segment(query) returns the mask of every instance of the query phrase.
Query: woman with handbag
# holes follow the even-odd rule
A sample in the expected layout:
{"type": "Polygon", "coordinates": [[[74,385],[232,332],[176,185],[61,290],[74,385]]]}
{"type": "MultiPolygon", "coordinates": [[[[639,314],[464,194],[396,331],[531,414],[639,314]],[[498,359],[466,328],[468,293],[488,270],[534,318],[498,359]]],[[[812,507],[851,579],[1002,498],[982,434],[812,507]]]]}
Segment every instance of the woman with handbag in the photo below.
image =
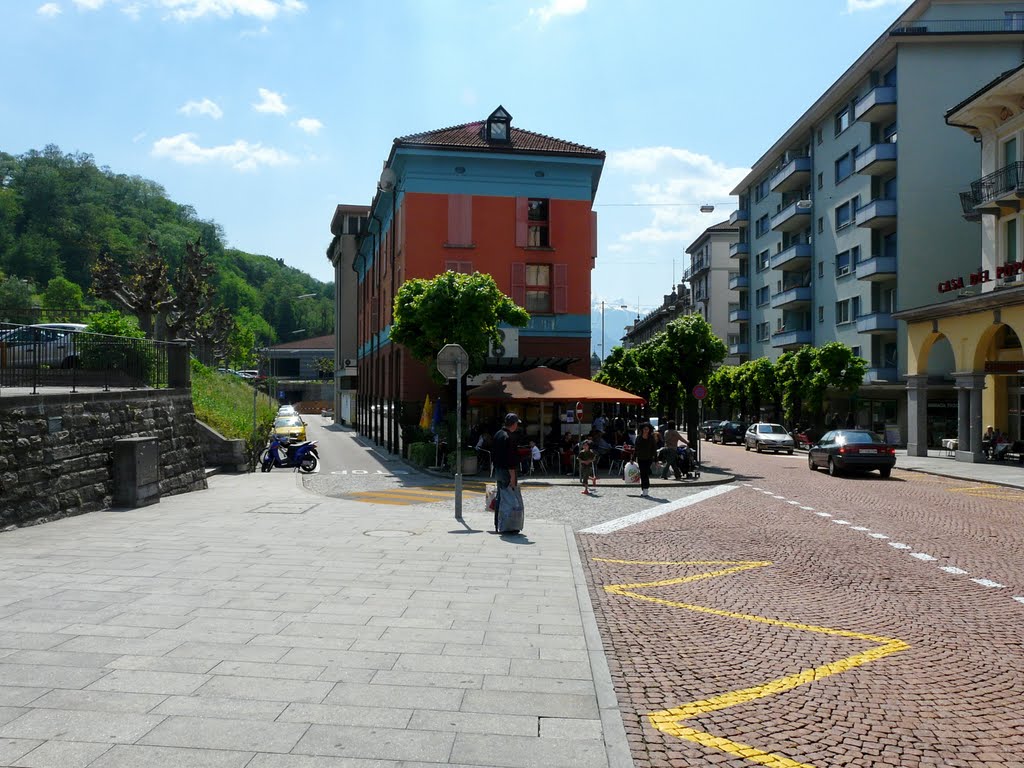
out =
{"type": "Polygon", "coordinates": [[[641,485],[641,496],[649,497],[650,473],[652,464],[657,455],[658,449],[657,442],[654,436],[652,426],[649,422],[641,424],[634,445],[635,451],[634,455],[640,471],[641,485]]]}

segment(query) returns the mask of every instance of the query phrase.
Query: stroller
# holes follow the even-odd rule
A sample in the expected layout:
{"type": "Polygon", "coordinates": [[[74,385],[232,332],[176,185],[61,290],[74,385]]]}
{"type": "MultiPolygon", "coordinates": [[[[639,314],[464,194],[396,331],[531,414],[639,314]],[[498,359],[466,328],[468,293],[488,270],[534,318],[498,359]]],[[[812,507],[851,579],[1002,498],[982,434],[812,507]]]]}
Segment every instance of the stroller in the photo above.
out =
{"type": "Polygon", "coordinates": [[[685,445],[679,445],[676,450],[674,456],[671,448],[666,447],[661,450],[659,458],[666,465],[662,472],[664,478],[670,470],[689,479],[698,479],[700,475],[700,467],[693,450],[685,445]]]}

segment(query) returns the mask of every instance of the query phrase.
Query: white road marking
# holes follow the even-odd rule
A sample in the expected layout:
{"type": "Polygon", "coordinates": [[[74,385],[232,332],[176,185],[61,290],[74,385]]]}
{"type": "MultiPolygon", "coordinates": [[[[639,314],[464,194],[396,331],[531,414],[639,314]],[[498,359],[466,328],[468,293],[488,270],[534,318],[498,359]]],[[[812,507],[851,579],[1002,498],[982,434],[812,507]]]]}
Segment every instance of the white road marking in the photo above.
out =
{"type": "Polygon", "coordinates": [[[889,545],[894,548],[902,550],[911,549],[910,545],[903,543],[898,543],[890,542],[889,545]]]}
{"type": "Polygon", "coordinates": [[[888,539],[891,538],[887,535],[880,533],[872,533],[868,535],[873,538],[880,539],[888,539]]]}
{"type": "Polygon", "coordinates": [[[821,512],[817,512],[816,515],[827,518],[833,516],[829,513],[821,512]]]}
{"type": "Polygon", "coordinates": [[[833,523],[841,525],[850,525],[852,524],[848,521],[842,520],[832,520],[833,523]]]}
{"type": "Polygon", "coordinates": [[[788,501],[789,504],[799,506],[799,502],[791,500],[788,501]]]}
{"type": "Polygon", "coordinates": [[[953,566],[943,566],[938,569],[953,575],[966,575],[969,571],[953,566]]]}
{"type": "Polygon", "coordinates": [[[1012,599],[1019,602],[1024,603],[1024,596],[1014,596],[1012,599]]]}
{"type": "Polygon", "coordinates": [[[753,490],[757,491],[761,491],[762,490],[760,487],[750,486],[753,490]]]}
{"type": "Polygon", "coordinates": [[[980,578],[974,578],[970,581],[986,587],[997,588],[1003,588],[1004,585],[994,581],[988,579],[980,578]]]}
{"type": "Polygon", "coordinates": [[[670,503],[661,505],[581,530],[580,533],[597,534],[608,534],[664,515],[704,501],[734,490],[736,486],[730,485],[719,485],[670,503]]]}
{"type": "Polygon", "coordinates": [[[773,498],[783,500],[781,499],[785,499],[785,497],[781,495],[773,495],[773,498]]]}
{"type": "Polygon", "coordinates": [[[871,530],[867,527],[863,526],[857,526],[850,529],[852,530],[864,532],[862,531],[867,531],[871,530]]]}
{"type": "Polygon", "coordinates": [[[911,553],[910,556],[923,561],[935,561],[939,559],[925,553],[911,553]]]}
{"type": "Polygon", "coordinates": [[[814,511],[814,509],[813,507],[805,506],[800,506],[800,509],[808,511],[814,511]]]}

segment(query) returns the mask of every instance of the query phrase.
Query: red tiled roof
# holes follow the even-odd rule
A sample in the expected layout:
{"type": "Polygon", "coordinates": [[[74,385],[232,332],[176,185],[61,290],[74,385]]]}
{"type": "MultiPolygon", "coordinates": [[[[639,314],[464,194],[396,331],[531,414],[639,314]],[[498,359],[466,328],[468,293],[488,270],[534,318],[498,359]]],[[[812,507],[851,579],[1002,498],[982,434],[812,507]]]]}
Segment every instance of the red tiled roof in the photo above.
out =
{"type": "Polygon", "coordinates": [[[295,350],[307,349],[314,350],[334,350],[335,346],[335,335],[332,334],[279,344],[269,348],[273,350],[286,349],[295,350]]]}
{"type": "Polygon", "coordinates": [[[593,148],[510,126],[510,142],[486,142],[483,137],[483,128],[486,121],[479,121],[396,138],[394,142],[396,146],[407,146],[462,149],[481,151],[551,154],[555,154],[604,158],[605,152],[593,148]]]}

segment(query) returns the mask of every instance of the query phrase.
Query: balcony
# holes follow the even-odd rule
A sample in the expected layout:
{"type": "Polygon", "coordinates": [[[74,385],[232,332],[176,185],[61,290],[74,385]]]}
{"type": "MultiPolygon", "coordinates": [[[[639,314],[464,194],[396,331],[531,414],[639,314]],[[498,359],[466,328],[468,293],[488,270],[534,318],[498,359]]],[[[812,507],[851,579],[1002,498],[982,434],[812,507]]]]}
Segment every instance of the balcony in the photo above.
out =
{"type": "Polygon", "coordinates": [[[854,110],[854,120],[871,123],[890,123],[895,119],[897,108],[897,91],[896,86],[877,86],[872,89],[856,103],[854,110]]]}
{"type": "Polygon", "coordinates": [[[776,348],[788,349],[799,347],[813,343],[813,335],[811,330],[787,330],[783,329],[772,334],[771,341],[771,345],[776,348]]]}
{"type": "Polygon", "coordinates": [[[802,189],[810,183],[812,168],[811,158],[807,156],[793,158],[783,165],[769,180],[769,187],[772,192],[785,192],[802,189]]]}
{"type": "Polygon", "coordinates": [[[746,290],[750,288],[749,276],[744,274],[734,274],[736,273],[730,275],[728,284],[729,290],[746,290]]]}
{"type": "Polygon", "coordinates": [[[749,224],[749,210],[741,208],[732,212],[729,217],[729,225],[737,227],[747,227],[749,224]]]}
{"type": "Polygon", "coordinates": [[[1003,215],[1020,210],[1020,201],[1024,196],[1024,162],[1016,161],[1007,165],[995,172],[973,182],[969,192],[960,193],[961,203],[965,217],[983,213],[1003,215]]]}
{"type": "Polygon", "coordinates": [[[750,354],[749,342],[740,342],[729,345],[729,355],[734,356],[746,356],[750,354]]]}
{"type": "Polygon", "coordinates": [[[750,251],[750,244],[746,242],[737,242],[730,245],[729,250],[729,254],[731,258],[738,258],[749,257],[750,251]]]}
{"type": "Polygon", "coordinates": [[[898,382],[898,369],[895,366],[891,367],[868,367],[865,377],[865,382],[869,383],[876,382],[898,382]]]}
{"type": "Polygon", "coordinates": [[[876,334],[895,334],[897,327],[897,322],[889,312],[877,312],[857,317],[855,322],[857,333],[876,334]]]}
{"type": "Polygon", "coordinates": [[[897,217],[897,205],[895,200],[882,198],[873,200],[856,210],[856,226],[874,229],[888,229],[895,228],[897,217]]]}
{"type": "Polygon", "coordinates": [[[711,266],[710,259],[700,259],[692,262],[690,267],[687,271],[689,277],[695,277],[700,274],[709,270],[711,266]]]}
{"type": "Polygon", "coordinates": [[[810,286],[796,286],[784,290],[780,293],[772,295],[770,299],[770,306],[774,309],[797,309],[811,304],[812,295],[810,286]]]}
{"type": "Polygon", "coordinates": [[[897,143],[886,142],[872,145],[856,156],[854,168],[855,172],[859,174],[881,176],[893,174],[897,164],[897,143]]]}
{"type": "Polygon", "coordinates": [[[1008,14],[1004,17],[989,19],[940,19],[928,20],[918,19],[893,26],[889,31],[890,35],[898,36],[945,35],[1003,35],[1024,33],[1024,27],[1018,19],[1008,14]]]}
{"type": "Polygon", "coordinates": [[[789,205],[770,218],[770,228],[774,231],[791,232],[805,229],[810,225],[811,217],[811,206],[809,201],[800,200],[789,205]]]}
{"type": "Polygon", "coordinates": [[[856,267],[857,280],[862,280],[876,282],[893,280],[897,277],[895,256],[873,256],[857,262],[856,267]]]}
{"type": "Polygon", "coordinates": [[[746,308],[731,308],[728,317],[730,323],[749,322],[750,318],[750,311],[746,308]]]}
{"type": "Polygon", "coordinates": [[[770,268],[785,271],[803,271],[809,269],[813,258],[813,245],[806,243],[797,243],[772,256],[770,260],[770,268]]]}

